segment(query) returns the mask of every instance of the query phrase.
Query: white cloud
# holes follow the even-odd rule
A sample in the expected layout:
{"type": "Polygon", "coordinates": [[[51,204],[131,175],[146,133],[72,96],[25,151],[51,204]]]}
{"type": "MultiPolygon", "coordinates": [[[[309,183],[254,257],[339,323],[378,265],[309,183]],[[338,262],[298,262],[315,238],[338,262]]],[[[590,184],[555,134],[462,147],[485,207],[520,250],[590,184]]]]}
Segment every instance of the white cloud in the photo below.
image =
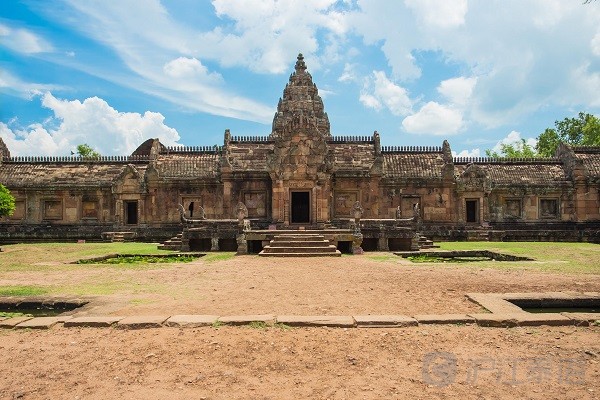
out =
{"type": "Polygon", "coordinates": [[[428,102],[416,113],[405,118],[402,122],[402,126],[407,132],[417,134],[448,135],[457,133],[463,125],[463,121],[461,112],[450,107],[442,105],[436,102],[428,102]]]}
{"type": "MultiPolygon", "coordinates": [[[[502,145],[513,145],[515,148],[520,149],[522,148],[522,140],[521,133],[513,130],[504,138],[498,141],[492,149],[494,152],[501,153],[502,145]]],[[[535,148],[537,142],[537,138],[526,138],[526,144],[531,147],[535,148]]]]}
{"type": "Polygon", "coordinates": [[[358,0],[359,8],[348,16],[355,31],[367,45],[380,46],[392,70],[392,77],[398,81],[418,79],[422,72],[414,56],[415,52],[430,51],[439,52],[447,62],[460,65],[466,76],[478,77],[467,106],[469,122],[476,122],[488,128],[504,125],[532,114],[542,107],[561,106],[579,107],[588,104],[591,95],[580,96],[580,89],[584,82],[597,85],[597,54],[600,50],[600,39],[596,39],[600,22],[600,7],[556,0],[493,0],[455,3],[455,9],[444,10],[445,5],[453,2],[409,0],[403,3],[384,0],[358,0]],[[578,80],[564,78],[573,77],[578,80]]]}
{"type": "Polygon", "coordinates": [[[449,100],[449,102],[455,105],[466,105],[471,96],[474,87],[477,81],[476,77],[467,78],[463,77],[459,77],[442,81],[437,89],[438,92],[449,100]]]}
{"type": "Polygon", "coordinates": [[[373,71],[372,75],[366,78],[364,86],[359,99],[365,106],[379,110],[383,105],[393,114],[397,116],[402,116],[412,112],[412,101],[407,90],[389,80],[384,71],[373,71]]]}
{"type": "Polygon", "coordinates": [[[446,28],[456,27],[464,24],[468,7],[467,0],[405,0],[406,6],[414,11],[418,18],[427,25],[435,27],[446,28]]]}
{"type": "Polygon", "coordinates": [[[234,22],[232,26],[225,25],[216,27],[212,31],[199,34],[202,47],[197,49],[200,55],[218,60],[225,66],[243,65],[257,72],[280,73],[289,70],[289,62],[299,51],[304,52],[314,71],[319,64],[313,54],[320,48],[317,33],[321,28],[329,34],[322,38],[325,58],[334,61],[338,56],[337,37],[345,34],[349,28],[344,12],[340,10],[341,4],[334,0],[306,0],[302,1],[290,0],[273,1],[269,0],[261,1],[213,0],[217,16],[223,19],[229,19],[234,22]]]}
{"type": "Polygon", "coordinates": [[[198,60],[195,58],[180,57],[165,64],[163,68],[164,72],[169,76],[174,78],[193,79],[198,79],[212,81],[219,81],[223,79],[219,73],[209,73],[208,69],[198,60]]]}
{"type": "Polygon", "coordinates": [[[459,152],[452,151],[453,158],[454,157],[480,157],[481,153],[479,148],[475,148],[470,150],[466,149],[459,152]]]}
{"type": "Polygon", "coordinates": [[[593,38],[590,43],[591,48],[594,55],[599,56],[600,56],[600,30],[593,38]]]}
{"type": "Polygon", "coordinates": [[[12,28],[5,24],[0,24],[0,37],[2,38],[0,42],[3,46],[7,47],[16,52],[28,54],[31,54],[54,51],[52,45],[43,38],[27,29],[17,28],[12,28]]]}
{"type": "Polygon", "coordinates": [[[355,70],[356,68],[356,64],[349,63],[345,63],[343,71],[341,75],[338,79],[339,82],[354,82],[358,81],[358,79],[357,74],[355,70]]]}
{"type": "Polygon", "coordinates": [[[63,90],[65,87],[58,85],[26,82],[16,76],[5,70],[0,68],[0,87],[10,93],[19,97],[29,99],[33,96],[45,91],[58,90],[63,90]]]}
{"type": "Polygon", "coordinates": [[[150,138],[158,138],[166,145],[175,145],[179,139],[179,135],[176,130],[164,124],[164,116],[159,113],[147,111],[143,114],[128,112],[120,112],[111,107],[106,101],[97,97],[86,98],[82,103],[78,100],[69,101],[57,98],[47,91],[42,97],[42,105],[52,111],[55,119],[31,125],[25,128],[12,128],[0,122],[0,136],[4,141],[13,155],[68,155],[78,144],[86,143],[104,155],[118,154],[122,155],[129,154],[144,141],[150,138]]]}

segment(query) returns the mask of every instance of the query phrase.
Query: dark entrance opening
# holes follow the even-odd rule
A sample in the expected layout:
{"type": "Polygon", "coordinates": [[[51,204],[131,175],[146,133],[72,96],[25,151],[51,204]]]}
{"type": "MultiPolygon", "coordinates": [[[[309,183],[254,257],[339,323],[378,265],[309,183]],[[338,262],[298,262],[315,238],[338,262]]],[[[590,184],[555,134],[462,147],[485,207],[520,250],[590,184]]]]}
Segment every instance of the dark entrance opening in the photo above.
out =
{"type": "Polygon", "coordinates": [[[126,219],[126,223],[129,224],[137,224],[138,222],[138,206],[137,201],[129,201],[125,203],[126,219]]]}
{"type": "Polygon", "coordinates": [[[310,223],[310,192],[291,192],[291,223],[310,223]]]}
{"type": "Polygon", "coordinates": [[[479,210],[478,204],[478,200],[466,200],[466,222],[479,222],[479,215],[478,208],[479,210]]]}

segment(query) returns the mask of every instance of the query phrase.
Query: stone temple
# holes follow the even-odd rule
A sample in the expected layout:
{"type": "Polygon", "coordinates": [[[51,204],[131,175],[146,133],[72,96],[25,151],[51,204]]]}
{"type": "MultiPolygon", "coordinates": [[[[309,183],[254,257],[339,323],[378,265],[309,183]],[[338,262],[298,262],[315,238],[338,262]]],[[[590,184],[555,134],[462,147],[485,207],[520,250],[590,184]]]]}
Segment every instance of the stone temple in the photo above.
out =
{"type": "Polygon", "coordinates": [[[167,246],[189,250],[236,250],[240,253],[259,253],[277,232],[317,231],[342,252],[415,249],[421,235],[437,240],[557,240],[600,242],[600,147],[572,147],[562,144],[553,158],[528,159],[455,158],[447,140],[439,147],[406,147],[382,146],[378,132],[363,136],[331,136],[329,120],[323,102],[300,54],[276,110],[270,134],[260,137],[233,136],[226,129],[223,146],[203,147],[166,147],[157,139],[146,140],[130,156],[105,156],[94,159],[75,157],[11,157],[9,150],[0,138],[0,180],[16,197],[16,212],[0,220],[0,243],[25,241],[126,239],[162,241],[175,237],[167,246]]]}

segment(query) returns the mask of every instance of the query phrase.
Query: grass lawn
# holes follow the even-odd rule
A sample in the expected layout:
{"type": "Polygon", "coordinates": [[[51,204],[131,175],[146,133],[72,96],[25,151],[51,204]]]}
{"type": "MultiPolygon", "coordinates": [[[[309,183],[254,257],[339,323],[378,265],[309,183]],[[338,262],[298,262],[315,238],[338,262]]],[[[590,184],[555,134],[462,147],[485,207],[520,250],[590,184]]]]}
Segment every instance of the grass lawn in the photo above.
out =
{"type": "Polygon", "coordinates": [[[528,262],[505,262],[485,261],[459,264],[465,266],[473,265],[478,267],[511,268],[524,268],[545,271],[572,273],[585,273],[600,274],[600,245],[589,243],[536,242],[439,242],[440,250],[487,250],[507,254],[530,257],[536,261],[528,262]]]}

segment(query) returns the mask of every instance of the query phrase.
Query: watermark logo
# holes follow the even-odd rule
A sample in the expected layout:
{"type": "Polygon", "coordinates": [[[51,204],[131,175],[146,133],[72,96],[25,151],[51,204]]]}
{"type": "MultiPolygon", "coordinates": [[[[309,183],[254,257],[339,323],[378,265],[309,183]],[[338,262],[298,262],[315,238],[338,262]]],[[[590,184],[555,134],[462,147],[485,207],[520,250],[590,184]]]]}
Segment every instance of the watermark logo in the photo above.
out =
{"type": "Polygon", "coordinates": [[[505,358],[482,357],[463,360],[459,363],[457,355],[449,352],[431,352],[424,355],[422,366],[422,378],[424,383],[430,385],[438,387],[446,387],[458,381],[465,384],[475,385],[483,381],[514,386],[519,385],[537,383],[548,383],[552,382],[564,385],[585,385],[586,363],[584,359],[570,358],[533,357],[505,358]]]}
{"type": "Polygon", "coordinates": [[[422,375],[424,383],[439,387],[445,387],[455,382],[457,373],[457,357],[453,353],[445,352],[432,352],[426,354],[423,360],[422,371],[422,375]]]}

